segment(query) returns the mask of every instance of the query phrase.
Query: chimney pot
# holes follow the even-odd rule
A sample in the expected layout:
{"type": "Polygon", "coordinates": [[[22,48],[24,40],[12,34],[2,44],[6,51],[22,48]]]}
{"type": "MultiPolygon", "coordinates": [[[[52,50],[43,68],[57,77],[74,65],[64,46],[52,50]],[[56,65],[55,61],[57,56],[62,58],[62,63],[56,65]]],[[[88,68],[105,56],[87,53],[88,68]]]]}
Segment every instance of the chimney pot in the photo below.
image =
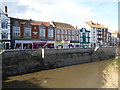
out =
{"type": "Polygon", "coordinates": [[[4,12],[6,16],[8,16],[7,7],[6,5],[4,8],[4,12]]]}

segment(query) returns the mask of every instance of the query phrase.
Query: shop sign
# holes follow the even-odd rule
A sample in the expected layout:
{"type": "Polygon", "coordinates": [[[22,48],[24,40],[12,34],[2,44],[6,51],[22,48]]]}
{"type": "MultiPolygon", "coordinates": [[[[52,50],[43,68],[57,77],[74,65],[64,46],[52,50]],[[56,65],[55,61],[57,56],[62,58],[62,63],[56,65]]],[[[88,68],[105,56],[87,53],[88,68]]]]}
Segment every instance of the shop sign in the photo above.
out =
{"type": "Polygon", "coordinates": [[[36,43],[42,42],[46,43],[48,41],[44,40],[15,40],[15,43],[33,43],[36,42],[34,43],[38,42],[36,43]]]}
{"type": "Polygon", "coordinates": [[[80,43],[74,43],[74,45],[80,45],[80,43]]]}
{"type": "Polygon", "coordinates": [[[46,40],[42,40],[37,42],[43,42],[47,43],[47,41],[46,40]]]}
{"type": "Polygon", "coordinates": [[[55,43],[55,41],[47,41],[47,43],[55,43]]]}
{"type": "Polygon", "coordinates": [[[55,44],[69,44],[69,41],[56,41],[55,44]]]}
{"type": "Polygon", "coordinates": [[[80,45],[80,43],[69,43],[72,45],[80,45]]]}

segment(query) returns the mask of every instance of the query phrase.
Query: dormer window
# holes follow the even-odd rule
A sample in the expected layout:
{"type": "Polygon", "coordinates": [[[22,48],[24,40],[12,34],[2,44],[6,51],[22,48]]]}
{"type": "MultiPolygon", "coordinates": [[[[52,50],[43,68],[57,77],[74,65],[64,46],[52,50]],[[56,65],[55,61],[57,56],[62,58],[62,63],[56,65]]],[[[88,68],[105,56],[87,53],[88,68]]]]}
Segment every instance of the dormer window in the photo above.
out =
{"type": "Polygon", "coordinates": [[[20,36],[20,27],[16,26],[13,26],[13,35],[16,36],[20,36]]]}
{"type": "Polygon", "coordinates": [[[85,28],[83,28],[83,32],[85,32],[85,28]]]}
{"type": "Polygon", "coordinates": [[[16,21],[13,23],[12,32],[13,30],[13,35],[16,36],[20,36],[20,25],[18,21],[16,21]]]}
{"type": "Polygon", "coordinates": [[[26,37],[30,37],[31,35],[31,27],[29,23],[28,22],[25,24],[24,33],[25,38],[26,37]]]}

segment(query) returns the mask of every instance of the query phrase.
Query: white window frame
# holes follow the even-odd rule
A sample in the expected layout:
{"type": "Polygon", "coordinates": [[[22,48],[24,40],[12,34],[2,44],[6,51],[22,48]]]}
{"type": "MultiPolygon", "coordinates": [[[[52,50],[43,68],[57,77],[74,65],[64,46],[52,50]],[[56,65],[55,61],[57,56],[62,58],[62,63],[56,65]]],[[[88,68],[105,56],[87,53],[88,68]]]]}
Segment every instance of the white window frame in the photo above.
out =
{"type": "Polygon", "coordinates": [[[2,32],[2,39],[4,40],[8,39],[8,33],[6,32],[2,32]],[[3,36],[4,34],[5,38],[3,36]]]}
{"type": "Polygon", "coordinates": [[[72,32],[73,36],[75,33],[73,29],[72,32]]]}
{"type": "Polygon", "coordinates": [[[57,28],[57,32],[59,35],[61,30],[59,28],[58,30],[57,28]]]}
{"type": "Polygon", "coordinates": [[[74,37],[73,35],[72,38],[73,42],[75,38],[74,37]]]}
{"type": "Polygon", "coordinates": [[[40,37],[45,37],[46,33],[45,28],[40,28],[40,37]]]}
{"type": "Polygon", "coordinates": [[[48,37],[53,37],[53,35],[54,37],[53,32],[54,34],[53,29],[48,29],[48,37]]]}
{"type": "Polygon", "coordinates": [[[8,23],[9,22],[5,21],[1,23],[1,28],[6,29],[8,28],[8,23]]]}
{"type": "Polygon", "coordinates": [[[75,37],[77,38],[77,41],[79,41],[79,36],[75,37]]]}
{"type": "Polygon", "coordinates": [[[29,27],[25,27],[24,32],[24,36],[26,37],[29,36],[27,37],[31,36],[31,28],[29,27]]]}
{"type": "Polygon", "coordinates": [[[57,35],[57,40],[60,40],[60,35],[57,35]]]}
{"type": "Polygon", "coordinates": [[[20,27],[18,26],[13,26],[13,35],[16,36],[20,36],[20,27]]]}
{"type": "Polygon", "coordinates": [[[66,34],[64,37],[64,40],[67,40],[68,39],[66,34]]]}

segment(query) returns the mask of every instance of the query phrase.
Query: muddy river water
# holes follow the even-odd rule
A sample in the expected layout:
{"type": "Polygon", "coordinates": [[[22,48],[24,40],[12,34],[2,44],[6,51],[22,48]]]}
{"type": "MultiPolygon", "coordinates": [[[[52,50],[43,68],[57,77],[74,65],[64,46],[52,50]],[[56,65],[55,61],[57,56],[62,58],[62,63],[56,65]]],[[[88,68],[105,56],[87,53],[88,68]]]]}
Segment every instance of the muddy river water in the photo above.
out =
{"type": "MultiPolygon", "coordinates": [[[[14,76],[7,78],[3,83],[3,87],[7,88],[97,88],[106,87],[103,85],[108,82],[105,78],[105,76],[108,74],[105,74],[105,69],[114,61],[112,60],[105,60],[103,61],[94,62],[90,63],[77,65],[64,67],[63,68],[59,68],[50,70],[43,71],[32,73],[22,75],[14,76]]],[[[113,89],[117,87],[117,81],[114,81],[113,89]]],[[[115,78],[116,80],[116,76],[112,78],[115,78]]]]}

